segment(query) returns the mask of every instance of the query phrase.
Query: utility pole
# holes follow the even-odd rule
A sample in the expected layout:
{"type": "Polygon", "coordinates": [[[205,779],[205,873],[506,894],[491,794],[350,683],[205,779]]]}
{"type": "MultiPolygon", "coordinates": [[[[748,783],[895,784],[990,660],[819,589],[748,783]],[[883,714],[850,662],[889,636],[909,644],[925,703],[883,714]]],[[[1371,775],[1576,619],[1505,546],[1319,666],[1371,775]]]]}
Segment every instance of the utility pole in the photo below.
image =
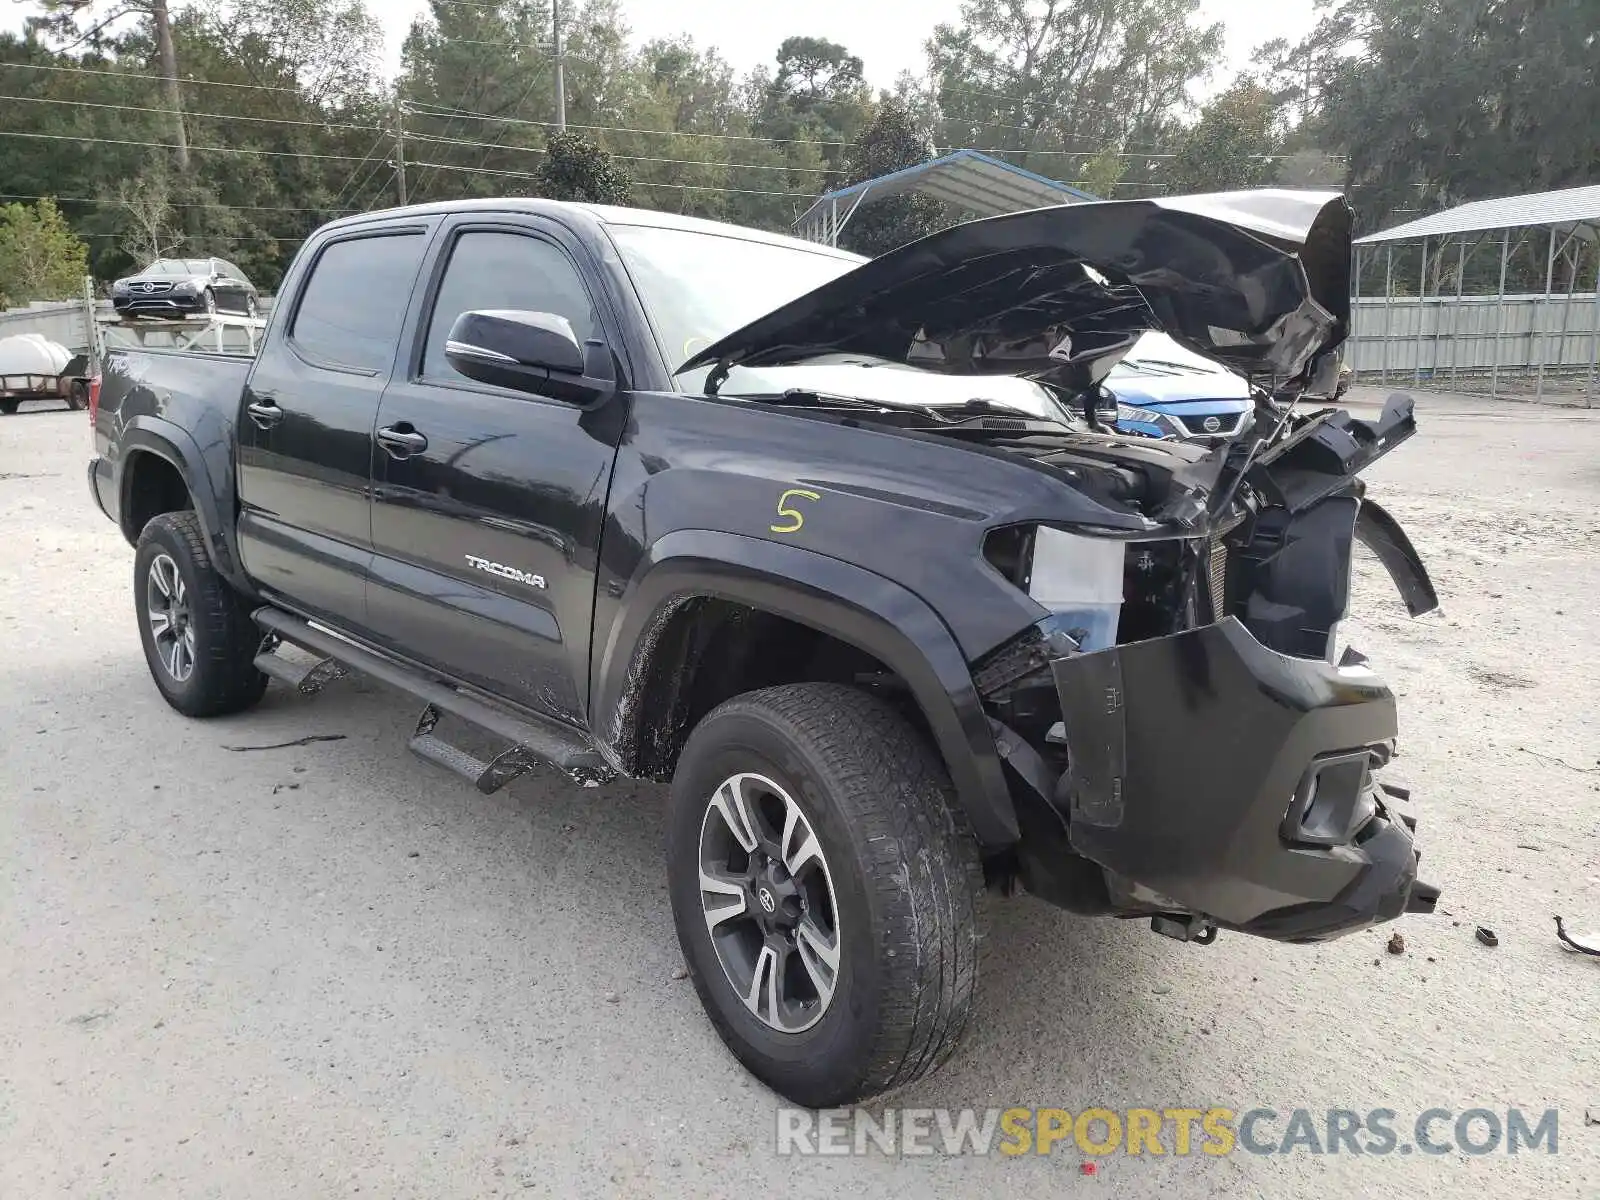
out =
{"type": "Polygon", "coordinates": [[[561,11],[561,0],[552,0],[557,122],[559,132],[566,132],[566,106],[564,72],[564,60],[562,46],[561,11]]]}
{"type": "Polygon", "coordinates": [[[402,207],[408,204],[404,142],[403,119],[404,109],[402,103],[397,99],[395,107],[395,126],[396,154],[395,161],[399,203],[402,207]]]}

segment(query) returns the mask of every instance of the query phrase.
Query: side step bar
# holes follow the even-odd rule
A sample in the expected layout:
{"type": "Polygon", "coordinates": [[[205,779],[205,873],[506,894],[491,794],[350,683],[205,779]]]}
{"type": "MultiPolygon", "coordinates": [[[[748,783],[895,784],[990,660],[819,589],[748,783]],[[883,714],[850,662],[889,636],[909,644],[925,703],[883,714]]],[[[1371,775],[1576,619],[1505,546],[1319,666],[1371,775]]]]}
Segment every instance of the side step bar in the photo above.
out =
{"type": "MultiPolygon", "coordinates": [[[[552,724],[537,723],[319,629],[300,618],[269,606],[257,609],[252,616],[260,628],[288,642],[416,696],[427,705],[409,747],[420,756],[465,777],[486,793],[497,790],[537,761],[552,763],[584,786],[594,786],[614,779],[615,771],[582,736],[552,724]],[[433,732],[441,712],[447,712],[512,742],[512,747],[487,763],[439,739],[433,732]]],[[[277,665],[296,671],[297,665],[278,660],[277,665]]],[[[265,673],[283,678],[263,665],[265,673]]]]}

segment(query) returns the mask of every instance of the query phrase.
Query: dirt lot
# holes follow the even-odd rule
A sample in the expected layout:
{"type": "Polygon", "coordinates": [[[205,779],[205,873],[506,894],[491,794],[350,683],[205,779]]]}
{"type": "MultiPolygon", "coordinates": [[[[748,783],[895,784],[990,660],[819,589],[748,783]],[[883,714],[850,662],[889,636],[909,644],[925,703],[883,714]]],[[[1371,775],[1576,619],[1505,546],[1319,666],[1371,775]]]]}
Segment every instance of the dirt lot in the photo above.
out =
{"type": "Polygon", "coordinates": [[[221,1197],[740,1196],[771,1194],[837,1196],[1593,1196],[1600,1177],[1600,1127],[1584,1127],[1585,1107],[1600,1117],[1600,964],[1558,949],[1551,914],[1600,929],[1600,415],[1425,396],[1422,435],[1372,473],[1373,492],[1406,522],[1443,593],[1443,612],[1412,623],[1379,577],[1361,572],[1357,640],[1402,693],[1403,747],[1390,775],[1414,788],[1427,877],[1446,888],[1442,913],[1309,949],[1225,935],[1210,949],[1178,945],[1131,925],[1084,922],[1025,899],[991,905],[982,1020],[947,1071],[892,1100],[906,1106],[1196,1107],[1395,1110],[1402,1133],[1425,1108],[1560,1109],[1558,1154],[1327,1155],[1107,1158],[1086,1178],[1076,1150],[1046,1158],[785,1160],[773,1154],[775,1097],[747,1078],[716,1041],[679,967],[662,878],[662,792],[637,785],[585,791],[534,776],[487,800],[402,751],[415,706],[376,687],[347,680],[310,702],[273,690],[258,712],[221,722],[189,723],[165,708],[147,677],[131,613],[131,552],[89,502],[83,477],[89,439],[83,414],[39,410],[0,421],[0,711],[5,719],[0,801],[0,1197],[221,1197]],[[234,751],[316,733],[344,735],[297,749],[234,751]],[[1478,923],[1498,932],[1497,950],[1473,940],[1478,923]],[[1407,952],[1384,953],[1395,927],[1407,952]]]}

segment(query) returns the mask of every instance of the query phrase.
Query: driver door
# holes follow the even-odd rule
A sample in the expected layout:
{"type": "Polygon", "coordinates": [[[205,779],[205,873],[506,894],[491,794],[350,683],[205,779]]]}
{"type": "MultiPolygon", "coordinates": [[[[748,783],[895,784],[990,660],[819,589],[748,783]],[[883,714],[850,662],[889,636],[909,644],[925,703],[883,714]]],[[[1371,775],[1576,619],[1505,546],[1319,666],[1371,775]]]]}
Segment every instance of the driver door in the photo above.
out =
{"type": "Polygon", "coordinates": [[[466,310],[516,309],[556,313],[569,320],[579,339],[605,337],[589,285],[557,231],[534,219],[461,217],[448,226],[437,245],[410,364],[384,391],[374,432],[372,529],[375,553],[368,589],[369,630],[385,647],[487,691],[579,727],[585,721],[597,551],[624,395],[588,411],[564,402],[476,382],[457,373],[444,356],[444,342],[457,315],[466,310]]]}

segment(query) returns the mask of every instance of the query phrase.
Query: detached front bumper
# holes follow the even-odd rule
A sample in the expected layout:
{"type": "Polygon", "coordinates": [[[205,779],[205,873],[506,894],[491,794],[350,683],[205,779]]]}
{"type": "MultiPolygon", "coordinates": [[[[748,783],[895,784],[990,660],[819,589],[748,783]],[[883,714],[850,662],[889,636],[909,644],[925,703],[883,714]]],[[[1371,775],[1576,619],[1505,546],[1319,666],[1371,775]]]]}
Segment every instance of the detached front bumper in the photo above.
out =
{"type": "Polygon", "coordinates": [[[1392,809],[1393,793],[1374,783],[1371,771],[1388,760],[1397,728],[1394,696],[1370,669],[1282,655],[1263,646],[1234,617],[1180,634],[1052,660],[1051,669],[1062,709],[1070,766],[1055,786],[1054,806],[1065,818],[1071,850],[1103,868],[1118,909],[1197,917],[1219,926],[1296,943],[1330,938],[1408,913],[1432,911],[1439,890],[1419,881],[1412,823],[1392,809]]]}

